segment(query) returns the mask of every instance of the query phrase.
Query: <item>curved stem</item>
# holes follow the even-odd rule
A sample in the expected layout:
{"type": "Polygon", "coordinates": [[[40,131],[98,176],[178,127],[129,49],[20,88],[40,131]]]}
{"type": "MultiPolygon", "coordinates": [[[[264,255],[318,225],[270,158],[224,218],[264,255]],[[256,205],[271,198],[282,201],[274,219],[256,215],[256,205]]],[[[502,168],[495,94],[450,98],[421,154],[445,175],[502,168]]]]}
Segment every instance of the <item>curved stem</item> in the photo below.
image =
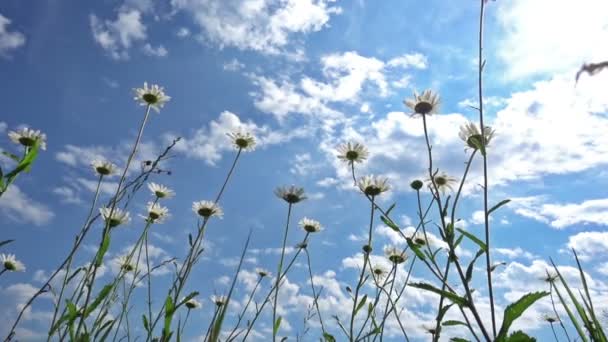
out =
{"type": "MultiPolygon", "coordinates": [[[[286,223],[283,240],[280,260],[278,266],[276,282],[276,288],[273,307],[272,316],[273,328],[276,324],[276,314],[278,302],[278,298],[280,289],[280,281],[281,277],[280,276],[282,271],[283,263],[285,252],[286,243],[288,235],[292,207],[292,203],[289,203],[286,223]]],[[[276,341],[276,336],[278,332],[278,329],[273,329],[273,342],[276,341]]]]}
{"type": "Polygon", "coordinates": [[[326,332],[321,313],[318,303],[318,297],[315,288],[313,278],[310,256],[307,249],[305,251],[307,258],[308,266],[308,270],[311,284],[311,288],[313,293],[314,304],[318,315],[322,330],[322,331],[325,335],[326,332]]]}

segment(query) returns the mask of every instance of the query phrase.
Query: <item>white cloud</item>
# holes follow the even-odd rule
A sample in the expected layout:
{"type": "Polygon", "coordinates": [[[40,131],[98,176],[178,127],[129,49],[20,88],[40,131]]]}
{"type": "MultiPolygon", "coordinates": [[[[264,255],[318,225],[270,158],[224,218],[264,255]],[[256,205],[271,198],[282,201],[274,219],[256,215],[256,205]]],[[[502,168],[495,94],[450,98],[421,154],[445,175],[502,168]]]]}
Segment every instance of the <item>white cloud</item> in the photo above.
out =
{"type": "Polygon", "coordinates": [[[171,2],[175,10],[183,10],[191,14],[196,22],[201,28],[205,37],[210,41],[222,47],[228,46],[246,50],[252,50],[275,55],[288,45],[290,36],[296,33],[304,34],[321,30],[329,22],[331,14],[337,14],[341,12],[340,8],[332,5],[333,0],[188,0],[172,0],[171,2]]]}
{"type": "Polygon", "coordinates": [[[176,33],[176,35],[180,38],[185,38],[190,36],[191,34],[191,30],[185,27],[180,27],[176,33]]]}
{"type": "Polygon", "coordinates": [[[515,247],[517,248],[493,248],[493,251],[510,259],[523,258],[532,260],[533,259],[537,258],[538,257],[530,252],[526,251],[519,247],[515,247]]]}
{"type": "Polygon", "coordinates": [[[6,217],[14,221],[33,224],[37,226],[41,226],[51,221],[55,215],[53,211],[49,207],[42,203],[36,201],[20,190],[18,186],[12,184],[0,199],[0,212],[6,217]]]}
{"type": "Polygon", "coordinates": [[[0,15],[0,57],[8,57],[10,52],[14,51],[26,43],[26,38],[24,34],[20,32],[16,31],[9,31],[8,27],[11,23],[11,20],[1,14],[0,15]]]}
{"type": "Polygon", "coordinates": [[[401,56],[393,58],[386,63],[390,67],[395,67],[408,68],[412,67],[418,69],[427,69],[428,61],[426,57],[420,53],[413,53],[409,54],[405,54],[401,56]]]}
{"type": "Polygon", "coordinates": [[[567,246],[570,248],[575,250],[583,260],[589,260],[590,258],[599,259],[608,252],[608,232],[583,232],[576,234],[569,237],[567,246]]]}
{"type": "Polygon", "coordinates": [[[238,71],[244,68],[246,66],[234,57],[231,61],[223,64],[223,69],[229,71],[238,71]]]}
{"type": "Polygon", "coordinates": [[[498,55],[507,66],[507,77],[513,79],[523,76],[568,71],[581,66],[583,63],[608,59],[608,45],[601,43],[608,41],[608,2],[593,0],[567,1],[537,0],[533,1],[525,0],[518,0],[506,2],[497,2],[499,8],[497,14],[498,23],[502,26],[504,36],[498,42],[498,55]],[[559,56],[559,58],[548,58],[548,56],[559,56]]]}
{"type": "Polygon", "coordinates": [[[162,44],[156,47],[153,47],[150,43],[146,43],[143,47],[143,51],[145,55],[156,57],[165,57],[168,55],[168,51],[162,44]]]}
{"type": "Polygon", "coordinates": [[[555,203],[547,203],[544,197],[538,196],[534,197],[516,198],[513,203],[515,212],[520,215],[526,217],[548,224],[552,227],[560,229],[579,224],[586,225],[590,224],[601,225],[606,225],[608,221],[608,199],[596,199],[586,200],[580,203],[567,203],[563,204],[555,203]]]}
{"type": "Polygon", "coordinates": [[[129,58],[128,50],[134,42],[145,40],[147,36],[146,31],[146,26],[142,23],[141,12],[134,9],[124,9],[119,11],[115,21],[108,20],[102,21],[94,14],[90,14],[90,24],[95,41],[114,59],[119,60],[124,60],[129,58]]]}
{"type": "Polygon", "coordinates": [[[75,190],[67,186],[61,186],[53,189],[53,193],[57,195],[61,198],[62,202],[66,203],[75,204],[79,204],[83,202],[81,198],[78,195],[75,190]]]}

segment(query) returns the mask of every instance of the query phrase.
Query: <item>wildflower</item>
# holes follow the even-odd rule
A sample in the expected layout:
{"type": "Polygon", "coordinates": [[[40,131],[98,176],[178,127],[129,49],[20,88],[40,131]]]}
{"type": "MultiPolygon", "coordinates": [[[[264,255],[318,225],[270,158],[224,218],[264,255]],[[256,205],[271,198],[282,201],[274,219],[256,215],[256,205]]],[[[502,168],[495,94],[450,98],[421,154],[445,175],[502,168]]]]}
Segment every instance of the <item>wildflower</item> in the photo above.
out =
{"type": "Polygon", "coordinates": [[[255,149],[256,141],[254,136],[248,132],[235,131],[237,132],[226,133],[231,138],[234,145],[236,149],[246,151],[252,151],[255,149]]]}
{"type": "Polygon", "coordinates": [[[184,304],[188,310],[201,308],[202,307],[202,303],[193,298],[187,300],[184,304]]]}
{"type": "Polygon", "coordinates": [[[103,218],[109,226],[111,228],[130,222],[130,217],[129,213],[119,208],[114,208],[114,210],[108,207],[100,208],[100,212],[103,218]]]}
{"type": "Polygon", "coordinates": [[[14,254],[0,254],[0,262],[3,266],[5,270],[13,272],[21,272],[25,271],[26,268],[24,264],[18,260],[16,258],[14,254]]]}
{"type": "Polygon", "coordinates": [[[558,318],[554,316],[549,314],[546,314],[542,316],[543,320],[551,324],[552,324],[558,321],[558,318]]]}
{"type": "Polygon", "coordinates": [[[32,147],[38,142],[40,149],[46,150],[46,135],[39,130],[35,130],[25,127],[16,131],[10,131],[8,134],[10,140],[17,144],[20,144],[27,148],[32,147]]]}
{"type": "MultiPolygon", "coordinates": [[[[470,122],[460,127],[459,137],[471,148],[476,150],[483,146],[482,136],[476,124],[470,122]]],[[[484,129],[485,142],[485,146],[489,145],[490,142],[494,135],[494,131],[491,127],[487,126],[484,129]]]]}
{"type": "Polygon", "coordinates": [[[456,181],[456,179],[447,175],[446,173],[444,173],[437,175],[433,176],[433,180],[436,187],[439,192],[440,190],[443,194],[444,193],[448,190],[452,191],[454,190],[452,186],[456,181]]]}
{"type": "Polygon", "coordinates": [[[202,217],[207,219],[213,216],[220,218],[223,216],[223,212],[221,208],[215,203],[210,201],[200,201],[198,202],[194,202],[192,207],[193,211],[202,217]]]}
{"type": "Polygon", "coordinates": [[[131,261],[126,255],[122,255],[121,257],[120,255],[116,261],[120,268],[127,273],[130,272],[134,271],[135,267],[131,261]]]}
{"type": "Polygon", "coordinates": [[[429,334],[434,335],[436,334],[436,326],[432,324],[424,324],[422,327],[423,329],[429,333],[429,334]]]}
{"type": "Polygon", "coordinates": [[[263,278],[271,275],[270,272],[265,269],[261,268],[256,268],[255,271],[260,277],[261,278],[263,278]]]}
{"type": "Polygon", "coordinates": [[[367,195],[373,197],[391,189],[387,183],[387,179],[371,175],[369,176],[364,176],[359,182],[359,189],[367,195]]]}
{"type": "Polygon", "coordinates": [[[151,182],[147,184],[149,191],[151,191],[153,195],[160,199],[161,198],[170,198],[174,196],[175,192],[169,188],[163,185],[152,182],[151,182]]]}
{"type": "Polygon", "coordinates": [[[421,189],[423,186],[423,182],[420,180],[415,180],[410,183],[411,188],[417,191],[421,189]]]}
{"type": "Polygon", "coordinates": [[[290,204],[294,204],[299,202],[307,198],[304,193],[304,189],[300,187],[297,187],[293,185],[289,187],[280,187],[274,190],[275,195],[281,198],[285,201],[290,204]]]}
{"type": "Polygon", "coordinates": [[[544,281],[551,284],[558,278],[558,275],[554,273],[549,273],[547,270],[547,275],[541,279],[544,281]]]}
{"type": "Polygon", "coordinates": [[[363,145],[359,143],[350,142],[340,145],[337,149],[339,153],[338,158],[350,164],[363,162],[367,158],[369,154],[367,148],[363,145]]]}
{"type": "Polygon", "coordinates": [[[376,280],[377,282],[385,278],[388,273],[388,272],[385,267],[379,264],[378,265],[374,265],[372,268],[372,272],[374,277],[376,280]]]}
{"type": "Polygon", "coordinates": [[[164,219],[168,217],[169,216],[169,212],[168,208],[164,207],[157,203],[149,202],[148,201],[147,208],[148,216],[143,216],[148,222],[153,223],[162,223],[164,219]]]}
{"type": "Polygon", "coordinates": [[[308,241],[303,241],[299,243],[294,246],[299,249],[306,249],[308,245],[308,241]]]}
{"type": "Polygon", "coordinates": [[[414,243],[420,246],[425,246],[427,241],[424,235],[419,233],[415,233],[411,238],[414,243]]]}
{"type": "Polygon", "coordinates": [[[224,305],[225,305],[226,301],[226,297],[224,296],[218,296],[212,295],[211,298],[212,302],[214,302],[216,306],[220,307],[224,305]]]}
{"type": "Polygon", "coordinates": [[[134,88],[135,95],[134,100],[139,101],[142,106],[149,106],[159,112],[166,102],[167,102],[172,98],[164,93],[164,88],[154,84],[149,87],[148,86],[147,82],[144,82],[143,88],[134,88]]]}
{"type": "Polygon", "coordinates": [[[386,256],[389,260],[395,264],[400,264],[406,261],[407,257],[406,253],[398,248],[393,246],[387,246],[384,248],[384,252],[386,256]]]}
{"type": "Polygon", "coordinates": [[[117,166],[114,164],[108,161],[102,160],[95,160],[91,163],[92,169],[96,172],[101,176],[109,176],[117,172],[117,166]]]}
{"type": "Polygon", "coordinates": [[[363,253],[370,254],[372,251],[372,246],[371,246],[367,244],[363,246],[362,249],[365,252],[363,253]]]}
{"type": "Polygon", "coordinates": [[[308,233],[314,233],[318,232],[322,230],[322,226],[321,225],[318,221],[304,217],[303,219],[299,221],[299,224],[302,229],[308,233]]]}
{"type": "Polygon", "coordinates": [[[428,115],[433,114],[437,112],[439,107],[440,101],[439,95],[431,90],[426,90],[419,94],[414,90],[414,98],[405,100],[404,103],[406,106],[413,110],[415,114],[428,115]]]}

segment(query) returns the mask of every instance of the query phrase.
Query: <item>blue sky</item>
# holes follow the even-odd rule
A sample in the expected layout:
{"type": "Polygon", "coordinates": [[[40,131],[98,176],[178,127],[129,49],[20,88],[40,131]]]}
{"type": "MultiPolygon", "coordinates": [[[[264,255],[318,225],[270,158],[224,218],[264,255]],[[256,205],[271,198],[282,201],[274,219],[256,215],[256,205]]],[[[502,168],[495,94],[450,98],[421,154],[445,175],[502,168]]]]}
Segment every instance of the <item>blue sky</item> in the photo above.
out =
{"type": "MultiPolygon", "coordinates": [[[[210,225],[206,255],[191,279],[189,290],[199,290],[205,307],[192,315],[187,337],[195,341],[203,333],[211,314],[210,294],[227,292],[226,276],[231,276],[249,229],[254,233],[245,268],[249,273],[257,266],[275,270],[287,205],[272,194],[275,186],[295,184],[305,188],[310,199],[296,206],[293,223],[305,216],[319,219],[326,229],[312,239],[310,249],[315,276],[326,288],[320,302],[325,320],[351,304],[343,287],[354,284],[368,217],[368,202],[352,188],[347,167],[336,159],[335,146],[350,140],[366,143],[372,156],[356,170],[361,175],[371,173],[387,176],[393,189],[381,199],[386,206],[397,201],[395,212],[404,228],[416,223],[415,195],[408,186],[412,179],[425,178],[426,154],[420,119],[411,118],[401,102],[416,89],[432,88],[442,94],[441,112],[429,120],[437,167],[460,178],[467,153],[457,135],[459,126],[476,115],[467,105],[476,105],[477,3],[352,0],[108,0],[89,2],[72,0],[39,2],[6,0],[0,4],[0,62],[2,111],[0,147],[16,152],[5,133],[24,124],[47,133],[49,149],[40,155],[32,172],[19,178],[13,189],[0,199],[1,239],[17,240],[1,251],[15,254],[27,265],[27,272],[0,277],[0,332],[4,333],[17,308],[63,257],[86,214],[96,177],[88,167],[93,158],[103,157],[123,166],[143,111],[133,100],[132,89],[146,82],[161,84],[172,99],[159,114],[153,114],[145,132],[138,161],[153,158],[176,135],[183,138],[165,167],[173,172],[153,179],[174,189],[178,195],[167,203],[173,217],[154,228],[155,260],[185,256],[188,235],[197,223],[190,203],[215,197],[235,153],[224,133],[243,127],[258,136],[258,150],[243,155],[221,204],[226,216],[210,225]]],[[[508,263],[495,274],[499,310],[524,293],[545,286],[540,280],[551,257],[574,277],[569,248],[576,248],[583,257],[600,308],[608,307],[605,300],[608,289],[607,175],[604,169],[608,161],[607,73],[583,78],[575,86],[574,73],[585,62],[608,60],[608,47],[596,44],[608,40],[608,10],[601,0],[583,0],[576,4],[518,0],[490,2],[486,18],[485,87],[487,119],[497,132],[489,153],[491,204],[508,197],[514,200],[492,217],[493,260],[508,263]]],[[[289,277],[283,308],[287,319],[280,333],[293,337],[300,333],[311,295],[302,258],[289,277]]],[[[422,324],[432,321],[436,297],[411,290],[403,312],[414,340],[427,340],[422,324]]],[[[458,215],[466,228],[479,234],[481,164],[475,163],[458,215]]],[[[44,334],[51,301],[40,298],[21,326],[22,340],[37,340],[44,334]]],[[[518,323],[541,340],[549,337],[549,328],[541,319],[551,303],[544,301],[518,323]]],[[[137,219],[118,233],[109,260],[128,247],[144,224],[137,219]]],[[[378,246],[404,243],[380,224],[375,229],[378,246]]],[[[100,233],[98,226],[77,258],[81,264],[89,260],[100,233]]],[[[237,301],[241,302],[252,281],[245,271],[238,285],[237,301]]],[[[149,194],[141,192],[131,210],[133,217],[142,210],[149,194]]],[[[487,297],[481,270],[474,280],[483,302],[487,297]]],[[[159,296],[170,275],[160,271],[155,277],[159,296]]],[[[400,341],[397,322],[389,322],[389,337],[400,341]]],[[[267,318],[256,328],[262,341],[270,326],[267,318]]],[[[292,246],[302,238],[302,232],[294,228],[288,240],[292,246]]],[[[413,274],[421,279],[429,275],[418,265],[413,274]]],[[[470,258],[474,246],[464,246],[463,258],[470,258]]],[[[112,272],[109,268],[102,278],[109,280],[112,272]]],[[[317,328],[306,337],[314,341],[317,328]]]]}

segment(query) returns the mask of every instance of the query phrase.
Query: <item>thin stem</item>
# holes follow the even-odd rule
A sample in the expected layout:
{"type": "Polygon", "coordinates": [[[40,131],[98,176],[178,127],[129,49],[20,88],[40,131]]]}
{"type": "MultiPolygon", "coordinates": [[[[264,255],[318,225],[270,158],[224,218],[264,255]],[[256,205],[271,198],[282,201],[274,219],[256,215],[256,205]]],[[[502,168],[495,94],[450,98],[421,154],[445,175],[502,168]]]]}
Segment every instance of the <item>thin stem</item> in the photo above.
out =
{"type": "Polygon", "coordinates": [[[4,273],[9,269],[5,268],[1,271],[0,270],[0,275],[4,274],[4,273]]]}
{"type": "Polygon", "coordinates": [[[313,278],[310,256],[307,249],[305,251],[307,258],[308,266],[308,270],[310,279],[311,287],[313,294],[314,303],[319,319],[321,325],[322,331],[325,335],[326,332],[321,313],[318,303],[318,297],[315,288],[313,278]]]}
{"type": "Polygon", "coordinates": [[[497,333],[493,292],[490,247],[490,230],[489,223],[488,198],[487,148],[485,148],[487,145],[484,122],[483,101],[483,70],[485,63],[483,59],[483,35],[485,0],[480,0],[479,32],[478,61],[478,85],[479,107],[479,118],[481,133],[482,147],[484,148],[483,159],[483,171],[484,181],[483,185],[484,199],[484,214],[485,242],[487,247],[486,256],[486,269],[491,315],[493,336],[495,339],[497,333]]]}
{"type": "Polygon", "coordinates": [[[563,323],[561,318],[556,308],[556,307],[553,295],[553,287],[554,285],[551,281],[550,284],[550,297],[553,310],[564,332],[566,337],[567,337],[568,341],[572,341],[571,340],[568,333],[566,328],[563,323]]]}
{"type": "Polygon", "coordinates": [[[152,319],[152,294],[151,296],[152,291],[151,278],[150,264],[148,244],[148,232],[146,231],[144,239],[145,258],[146,262],[147,274],[147,294],[148,298],[147,302],[148,306],[148,321],[149,323],[152,319]]]}
{"type": "Polygon", "coordinates": [[[380,342],[384,341],[383,340],[384,330],[386,320],[389,314],[389,304],[391,300],[391,296],[393,291],[394,285],[396,281],[397,271],[397,264],[393,262],[393,266],[391,272],[389,273],[389,277],[392,272],[393,276],[393,280],[390,285],[389,290],[387,294],[387,300],[385,304],[384,315],[383,313],[382,321],[380,327],[381,328],[380,335],[380,342]]]}
{"type": "Polygon", "coordinates": [[[226,339],[226,341],[231,341],[239,335],[235,335],[235,334],[242,320],[245,315],[250,304],[252,302],[256,292],[263,278],[264,277],[259,277],[259,278],[254,287],[251,293],[248,298],[248,300],[245,306],[240,314],[239,314],[237,322],[235,326],[226,339]]]}
{"type": "Polygon", "coordinates": [[[556,331],[555,331],[553,323],[550,323],[551,329],[555,338],[555,341],[558,342],[559,342],[559,340],[557,336],[556,331]]]}
{"type": "MultiPolygon", "coordinates": [[[[274,301],[272,316],[273,328],[276,323],[276,313],[278,301],[279,292],[280,288],[280,277],[282,270],[283,263],[285,252],[286,243],[288,235],[289,229],[290,219],[292,207],[292,203],[289,203],[288,208],[287,219],[285,228],[283,241],[280,260],[278,265],[277,276],[276,290],[275,294],[274,301]]],[[[277,341],[276,340],[276,334],[278,333],[278,329],[273,329],[273,342],[277,341]]]]}

